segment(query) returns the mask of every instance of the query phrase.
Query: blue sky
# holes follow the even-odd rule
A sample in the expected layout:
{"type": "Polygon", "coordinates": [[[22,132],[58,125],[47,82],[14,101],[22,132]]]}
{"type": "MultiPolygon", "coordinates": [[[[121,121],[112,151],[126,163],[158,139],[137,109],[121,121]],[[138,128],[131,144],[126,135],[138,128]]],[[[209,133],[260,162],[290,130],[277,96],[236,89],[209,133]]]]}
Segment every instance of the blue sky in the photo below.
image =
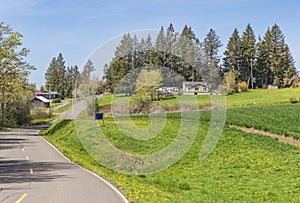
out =
{"type": "Polygon", "coordinates": [[[179,33],[185,24],[191,26],[201,41],[211,27],[216,30],[224,46],[220,50],[220,55],[224,51],[228,39],[235,27],[240,33],[244,30],[247,24],[251,24],[257,36],[264,35],[266,29],[275,23],[279,25],[285,35],[298,69],[300,68],[300,1],[296,0],[227,0],[204,0],[127,0],[56,0],[0,0],[0,20],[12,26],[14,30],[22,33],[25,47],[29,48],[31,52],[27,60],[38,69],[30,75],[30,82],[36,83],[38,88],[44,81],[44,74],[51,60],[61,52],[65,59],[67,65],[75,65],[82,66],[95,49],[109,40],[124,33],[139,30],[158,29],[162,26],[167,27],[171,21],[179,33]]]}

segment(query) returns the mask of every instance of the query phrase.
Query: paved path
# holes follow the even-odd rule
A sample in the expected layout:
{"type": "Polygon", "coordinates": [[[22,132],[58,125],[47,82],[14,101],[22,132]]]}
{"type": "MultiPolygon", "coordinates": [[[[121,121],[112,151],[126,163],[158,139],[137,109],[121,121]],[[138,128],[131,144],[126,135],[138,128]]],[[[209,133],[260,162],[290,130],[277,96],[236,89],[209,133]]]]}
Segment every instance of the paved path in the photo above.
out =
{"type": "MultiPolygon", "coordinates": [[[[68,111],[61,113],[58,119],[75,119],[79,114],[80,113],[86,108],[86,101],[84,100],[80,100],[82,101],[79,101],[74,104],[73,105],[68,111]]],[[[57,120],[56,118],[55,122],[57,120]]]]}
{"type": "Polygon", "coordinates": [[[116,202],[127,202],[117,190],[112,188],[104,181],[89,173],[85,170],[67,160],[41,137],[36,135],[39,129],[49,127],[46,125],[37,127],[29,129],[14,129],[0,133],[0,202],[39,202],[67,203],[88,202],[101,202],[105,203],[116,202]]]}

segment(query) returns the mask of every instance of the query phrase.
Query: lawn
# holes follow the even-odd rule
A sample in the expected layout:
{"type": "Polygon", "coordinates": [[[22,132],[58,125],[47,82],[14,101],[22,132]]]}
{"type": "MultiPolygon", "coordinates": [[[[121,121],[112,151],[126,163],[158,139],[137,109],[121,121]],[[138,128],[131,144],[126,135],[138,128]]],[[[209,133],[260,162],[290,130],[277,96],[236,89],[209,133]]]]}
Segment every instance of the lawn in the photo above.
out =
{"type": "MultiPolygon", "coordinates": [[[[289,103],[289,98],[295,98],[300,99],[300,88],[284,88],[286,89],[270,90],[262,89],[254,90],[250,90],[247,92],[240,93],[232,95],[225,96],[228,107],[237,107],[250,106],[278,104],[289,103]]],[[[114,96],[118,102],[125,102],[128,97],[115,96],[107,95],[97,101],[98,107],[102,107],[111,105],[112,99],[114,96]]],[[[172,106],[178,106],[178,101],[175,96],[175,98],[164,99],[160,101],[155,101],[153,105],[159,105],[166,108],[172,106]]],[[[211,103],[210,95],[198,95],[196,96],[199,107],[204,107],[210,105],[211,103]]],[[[190,104],[191,102],[192,95],[183,95],[179,96],[182,103],[190,104]]],[[[131,103],[137,102],[135,99],[131,99],[131,103]]]]}
{"type": "MultiPolygon", "coordinates": [[[[250,134],[226,127],[214,151],[205,159],[201,161],[198,159],[200,150],[208,129],[210,111],[201,111],[201,123],[195,141],[184,157],[168,169],[149,175],[127,175],[112,171],[98,164],[86,151],[82,145],[74,127],[73,121],[64,120],[58,122],[42,133],[46,139],[52,143],[70,159],[99,174],[112,182],[124,192],[126,197],[132,202],[300,202],[300,179],[298,175],[300,163],[300,149],[280,142],[272,138],[250,134]]],[[[138,141],[123,134],[118,129],[112,117],[108,117],[105,122],[105,126],[99,126],[109,141],[123,151],[136,154],[148,154],[166,147],[174,137],[180,122],[180,113],[168,114],[167,124],[157,137],[144,141],[138,141]]],[[[299,105],[289,105],[279,105],[268,107],[253,107],[228,110],[227,124],[236,124],[240,120],[255,121],[255,116],[250,117],[252,111],[258,118],[266,112],[279,112],[270,116],[283,117],[281,125],[298,133],[298,129],[293,128],[294,122],[285,122],[290,119],[288,115],[295,110],[299,111],[299,105]]],[[[148,116],[131,116],[135,123],[141,128],[149,126],[148,116]]],[[[271,128],[276,125],[269,123],[262,122],[271,128]]]]}
{"type": "Polygon", "coordinates": [[[300,104],[281,104],[283,105],[269,106],[263,106],[240,108],[232,108],[227,110],[227,123],[234,125],[248,127],[252,127],[259,130],[262,130],[277,134],[288,136],[300,140],[300,127],[299,123],[300,119],[300,104]]]}

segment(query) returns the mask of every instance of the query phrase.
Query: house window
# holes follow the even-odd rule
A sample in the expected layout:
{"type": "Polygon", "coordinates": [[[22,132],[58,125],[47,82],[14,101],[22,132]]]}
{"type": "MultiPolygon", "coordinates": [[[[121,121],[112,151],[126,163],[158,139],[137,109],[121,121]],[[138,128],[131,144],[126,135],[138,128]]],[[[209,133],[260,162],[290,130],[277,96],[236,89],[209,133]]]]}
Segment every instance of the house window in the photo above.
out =
{"type": "Polygon", "coordinates": [[[192,88],[191,87],[187,87],[188,91],[192,90],[192,88]]]}
{"type": "Polygon", "coordinates": [[[199,87],[195,87],[195,90],[198,91],[199,89],[199,87]]]}

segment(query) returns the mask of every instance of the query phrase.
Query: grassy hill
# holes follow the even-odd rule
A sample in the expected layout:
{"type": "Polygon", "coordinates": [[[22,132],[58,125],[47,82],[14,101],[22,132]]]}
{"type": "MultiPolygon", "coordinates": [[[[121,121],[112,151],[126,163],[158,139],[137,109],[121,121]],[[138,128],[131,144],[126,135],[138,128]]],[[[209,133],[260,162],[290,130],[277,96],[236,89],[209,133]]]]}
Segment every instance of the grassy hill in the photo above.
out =
{"type": "MultiPolygon", "coordinates": [[[[42,133],[44,137],[56,146],[67,156],[72,160],[95,172],[111,181],[124,192],[127,198],[132,202],[300,202],[300,178],[297,174],[300,166],[300,149],[293,146],[282,143],[275,139],[259,135],[249,134],[226,126],[216,147],[210,155],[202,161],[198,159],[200,150],[206,136],[210,121],[211,111],[200,111],[201,122],[195,141],[187,153],[175,164],[169,168],[160,172],[149,175],[125,175],[108,169],[96,162],[86,151],[77,135],[73,121],[60,121],[42,133]]],[[[227,110],[226,125],[231,124],[256,128],[300,139],[300,129],[298,124],[300,112],[300,104],[288,104],[290,97],[299,97],[299,89],[270,90],[259,90],[228,96],[228,103],[235,107],[227,110]],[[248,107],[236,108],[241,105],[245,105],[248,107]]],[[[112,144],[120,149],[129,153],[146,154],[152,153],[167,146],[176,135],[176,130],[181,121],[180,113],[170,113],[168,117],[168,122],[162,132],[152,139],[144,141],[139,141],[125,135],[119,130],[112,117],[106,117],[105,126],[100,126],[106,137],[112,144]]],[[[149,117],[140,115],[131,117],[140,128],[149,126],[149,117]]]]}

